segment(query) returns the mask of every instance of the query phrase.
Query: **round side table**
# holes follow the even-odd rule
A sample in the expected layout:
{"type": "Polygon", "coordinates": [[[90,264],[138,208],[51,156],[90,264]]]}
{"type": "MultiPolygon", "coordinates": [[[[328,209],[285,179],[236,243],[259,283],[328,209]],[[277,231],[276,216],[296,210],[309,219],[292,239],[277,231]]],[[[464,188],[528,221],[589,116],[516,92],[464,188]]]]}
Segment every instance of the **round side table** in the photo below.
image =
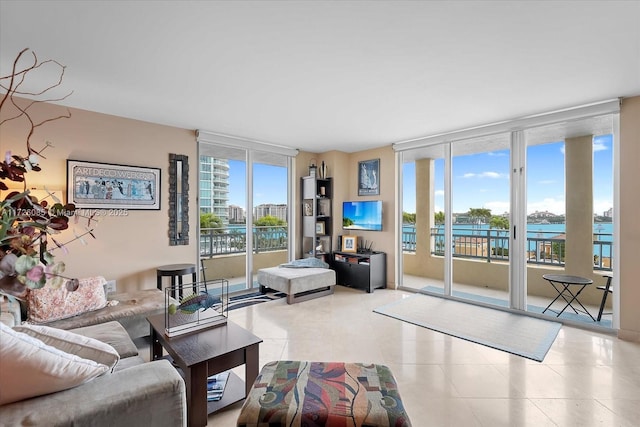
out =
{"type": "Polygon", "coordinates": [[[197,281],[196,265],[187,263],[185,264],[174,264],[157,267],[157,288],[162,290],[162,278],[167,276],[171,278],[171,288],[174,289],[174,298],[182,297],[182,286],[176,287],[176,278],[178,286],[183,284],[183,276],[191,274],[192,276],[192,282],[194,285],[197,281]]]}

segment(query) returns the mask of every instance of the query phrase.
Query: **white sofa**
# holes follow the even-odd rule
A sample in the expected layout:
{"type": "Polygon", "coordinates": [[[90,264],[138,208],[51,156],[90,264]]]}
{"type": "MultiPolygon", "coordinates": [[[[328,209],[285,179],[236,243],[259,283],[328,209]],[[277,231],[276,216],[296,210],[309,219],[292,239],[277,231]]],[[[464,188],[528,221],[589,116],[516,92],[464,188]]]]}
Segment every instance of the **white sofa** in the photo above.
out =
{"type": "Polygon", "coordinates": [[[174,427],[186,426],[186,390],[184,380],[168,360],[161,360],[145,363],[143,358],[138,355],[138,350],[122,326],[116,322],[108,322],[97,325],[72,330],[72,332],[93,338],[111,345],[118,353],[121,359],[116,364],[114,372],[105,374],[72,388],[6,404],[0,406],[0,426],[140,426],[144,425],[174,427]]]}

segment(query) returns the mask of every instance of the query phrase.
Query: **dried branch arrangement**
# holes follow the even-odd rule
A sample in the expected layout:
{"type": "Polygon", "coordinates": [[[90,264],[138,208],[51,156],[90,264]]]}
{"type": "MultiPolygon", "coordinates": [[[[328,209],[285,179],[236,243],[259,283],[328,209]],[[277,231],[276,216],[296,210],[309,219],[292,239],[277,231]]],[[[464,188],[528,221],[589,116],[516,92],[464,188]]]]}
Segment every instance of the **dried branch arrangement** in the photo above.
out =
{"type": "Polygon", "coordinates": [[[70,111],[60,116],[38,120],[34,119],[33,107],[41,103],[65,100],[72,92],[60,97],[47,97],[50,91],[62,84],[66,67],[53,60],[39,61],[35,53],[28,48],[21,51],[14,60],[11,74],[0,77],[0,88],[5,92],[0,101],[0,126],[14,120],[26,120],[28,131],[25,139],[26,155],[18,155],[7,151],[0,165],[0,190],[8,193],[0,202],[0,292],[20,298],[25,296],[29,288],[40,288],[48,284],[59,288],[64,282],[69,290],[76,290],[79,281],[62,276],[65,267],[63,262],[56,263],[52,254],[47,248],[48,238],[60,249],[65,250],[65,245],[71,241],[80,240],[87,235],[94,237],[93,230],[95,223],[93,216],[82,218],[87,221],[85,231],[66,242],[59,242],[53,236],[69,228],[69,221],[72,216],[76,222],[81,219],[73,204],[63,205],[50,191],[48,197],[40,201],[30,195],[25,175],[29,172],[40,172],[39,159],[45,157],[41,154],[52,145],[49,141],[39,150],[34,149],[31,140],[36,129],[55,120],[72,117],[70,111]],[[22,90],[29,76],[45,66],[53,66],[58,68],[58,81],[40,90],[22,90]],[[23,191],[10,191],[6,181],[22,183],[23,191]],[[32,56],[26,66],[20,65],[29,52],[32,56]]]}

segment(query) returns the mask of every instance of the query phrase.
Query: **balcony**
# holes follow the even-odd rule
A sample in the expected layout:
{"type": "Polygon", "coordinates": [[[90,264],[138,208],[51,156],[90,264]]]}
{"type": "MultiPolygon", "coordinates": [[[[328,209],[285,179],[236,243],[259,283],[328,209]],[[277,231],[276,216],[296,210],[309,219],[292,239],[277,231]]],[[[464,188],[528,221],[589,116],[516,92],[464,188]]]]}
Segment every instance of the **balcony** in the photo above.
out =
{"type": "MultiPolygon", "coordinates": [[[[454,272],[453,296],[499,306],[508,306],[509,253],[509,239],[506,230],[476,230],[470,235],[468,229],[453,230],[454,272]]],[[[245,277],[246,253],[246,229],[243,225],[229,227],[201,230],[200,243],[200,255],[206,270],[207,278],[224,277],[246,289],[257,288],[255,273],[259,269],[287,262],[287,227],[254,227],[252,252],[254,277],[248,282],[245,277]]],[[[545,233],[537,232],[527,239],[527,256],[528,310],[538,314],[556,295],[550,285],[542,279],[542,274],[563,272],[565,267],[565,254],[566,240],[562,233],[554,232],[545,233]]],[[[426,258],[418,255],[416,232],[405,230],[402,235],[404,254],[404,273],[403,286],[408,289],[421,290],[437,294],[443,292],[444,252],[444,234],[436,229],[431,229],[429,253],[426,258]]],[[[595,287],[604,283],[603,273],[611,271],[612,249],[612,235],[608,233],[595,233],[593,240],[593,274],[594,285],[585,290],[579,298],[593,315],[597,314],[602,295],[595,287]]],[[[611,317],[605,316],[598,326],[611,327],[611,317]]],[[[577,320],[593,324],[592,319],[572,316],[577,320]]],[[[610,312],[611,308],[607,307],[606,312],[610,312]]]]}
{"type": "MultiPolygon", "coordinates": [[[[488,229],[484,230],[472,230],[453,227],[453,256],[458,258],[481,259],[487,262],[509,260],[509,235],[507,230],[488,229]]],[[[527,237],[527,263],[532,264],[564,267],[566,244],[566,237],[562,232],[537,231],[528,234],[536,235],[527,237]]],[[[611,233],[594,233],[593,238],[594,270],[611,271],[613,242],[611,233]]],[[[430,233],[431,241],[431,254],[437,256],[444,256],[445,235],[441,228],[432,228],[430,233]]],[[[405,226],[402,234],[403,252],[416,252],[417,240],[415,231],[407,231],[405,226]]]]}
{"type": "MultiPolygon", "coordinates": [[[[495,306],[507,307],[509,299],[509,239],[508,230],[459,228],[454,225],[452,232],[453,270],[452,284],[453,296],[495,306]]],[[[562,230],[554,231],[537,231],[528,233],[526,245],[527,267],[526,271],[528,312],[539,314],[557,294],[547,281],[542,278],[543,274],[572,274],[565,270],[567,248],[574,250],[562,230]]],[[[405,226],[402,235],[403,257],[403,288],[443,294],[444,285],[444,258],[445,238],[442,228],[434,228],[421,237],[425,244],[421,245],[415,230],[405,226]]],[[[612,271],[613,249],[613,233],[598,232],[593,234],[591,253],[593,257],[592,271],[588,276],[595,283],[586,287],[579,298],[593,316],[597,315],[603,292],[595,288],[607,281],[602,275],[612,271]]],[[[589,316],[564,313],[560,319],[595,325],[589,316]]],[[[594,326],[611,327],[611,316],[606,316],[594,326]]],[[[611,312],[610,298],[605,312],[611,312]]],[[[589,250],[582,251],[588,258],[589,250]]]]}
{"type": "Polygon", "coordinates": [[[257,270],[287,262],[287,226],[278,227],[270,226],[254,227],[253,238],[253,277],[250,281],[245,279],[247,246],[246,227],[240,225],[219,228],[202,229],[200,237],[200,257],[208,279],[223,277],[228,279],[234,290],[243,290],[253,288],[257,288],[256,275],[257,270]]]}

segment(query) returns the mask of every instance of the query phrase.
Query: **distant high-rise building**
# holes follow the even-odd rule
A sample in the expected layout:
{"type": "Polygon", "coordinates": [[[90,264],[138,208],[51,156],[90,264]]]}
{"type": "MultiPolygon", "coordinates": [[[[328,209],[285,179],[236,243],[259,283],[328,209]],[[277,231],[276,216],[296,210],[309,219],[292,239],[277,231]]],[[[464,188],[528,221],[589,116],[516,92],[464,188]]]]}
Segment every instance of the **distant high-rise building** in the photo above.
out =
{"type": "Polygon", "coordinates": [[[609,217],[612,218],[613,216],[613,207],[603,213],[604,218],[605,217],[609,217]]]}
{"type": "Polygon", "coordinates": [[[241,207],[236,205],[230,205],[228,208],[228,215],[229,223],[245,223],[246,221],[246,217],[244,208],[241,207]]]}
{"type": "Polygon", "coordinates": [[[200,193],[199,201],[201,213],[212,213],[222,219],[224,225],[229,223],[229,211],[228,207],[229,193],[229,167],[228,160],[215,158],[206,156],[200,156],[200,173],[199,177],[200,185],[200,193]]]}
{"type": "Polygon", "coordinates": [[[254,207],[254,222],[261,218],[265,216],[272,216],[287,222],[287,204],[262,204],[254,207]]]}

